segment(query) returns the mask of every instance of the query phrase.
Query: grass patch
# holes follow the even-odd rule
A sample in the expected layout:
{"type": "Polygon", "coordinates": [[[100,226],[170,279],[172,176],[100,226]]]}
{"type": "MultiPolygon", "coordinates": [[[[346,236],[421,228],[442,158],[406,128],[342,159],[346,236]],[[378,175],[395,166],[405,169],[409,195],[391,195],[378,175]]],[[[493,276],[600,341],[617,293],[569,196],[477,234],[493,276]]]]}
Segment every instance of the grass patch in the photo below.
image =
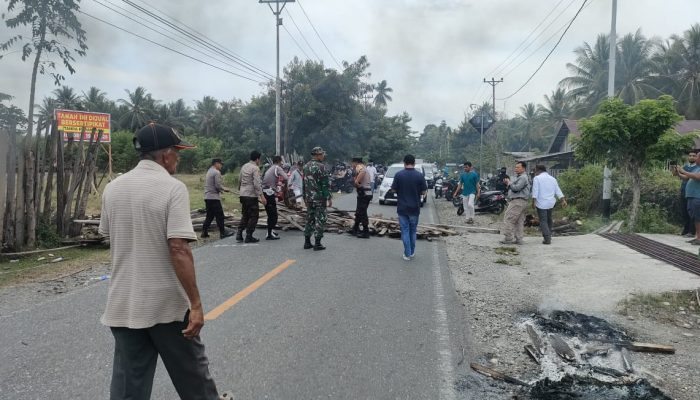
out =
{"type": "Polygon", "coordinates": [[[0,287],[10,285],[16,283],[40,279],[45,276],[52,275],[59,275],[79,270],[88,266],[110,261],[109,250],[103,247],[88,247],[84,248],[74,248],[37,254],[16,259],[16,263],[9,258],[0,258],[0,287]],[[65,260],[53,264],[49,261],[61,257],[65,260]],[[48,255],[53,253],[53,257],[48,255]]]}
{"type": "Polygon", "coordinates": [[[519,254],[516,248],[514,247],[509,247],[501,246],[503,247],[498,247],[494,250],[496,254],[501,255],[517,255],[519,254]]]}
{"type": "Polygon", "coordinates": [[[521,265],[521,262],[518,260],[502,258],[500,258],[496,260],[495,263],[504,265],[515,266],[521,265]]]}
{"type": "Polygon", "coordinates": [[[676,291],[653,294],[634,294],[618,303],[618,312],[622,315],[634,317],[635,316],[641,316],[659,321],[673,324],[679,326],[700,328],[700,308],[698,305],[697,290],[687,290],[685,291],[676,291]]]}

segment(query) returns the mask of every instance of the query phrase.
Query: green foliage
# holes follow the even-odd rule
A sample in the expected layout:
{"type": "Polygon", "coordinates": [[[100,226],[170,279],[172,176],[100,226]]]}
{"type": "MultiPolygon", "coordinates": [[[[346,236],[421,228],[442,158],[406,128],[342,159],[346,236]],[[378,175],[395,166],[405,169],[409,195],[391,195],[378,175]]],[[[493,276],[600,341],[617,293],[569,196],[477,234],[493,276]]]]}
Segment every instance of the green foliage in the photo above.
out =
{"type": "Polygon", "coordinates": [[[37,239],[38,247],[43,248],[54,248],[58,247],[61,243],[61,236],[57,233],[54,225],[42,219],[40,219],[37,224],[37,239]]]}
{"type": "Polygon", "coordinates": [[[212,158],[220,157],[222,150],[222,143],[219,139],[207,137],[189,136],[184,139],[197,146],[194,150],[184,150],[179,153],[180,157],[180,161],[178,165],[178,173],[201,173],[205,171],[210,167],[212,158]]]}
{"type": "MultiPolygon", "coordinates": [[[[123,173],[128,171],[135,167],[139,159],[137,151],[133,148],[133,133],[126,131],[118,131],[116,132],[112,132],[111,138],[112,156],[113,164],[112,168],[115,173],[123,173]]],[[[98,166],[102,171],[107,170],[108,162],[108,156],[104,151],[100,151],[97,160],[98,166]]]]}
{"type": "Polygon", "coordinates": [[[587,214],[598,212],[600,209],[602,201],[603,178],[603,166],[596,164],[589,164],[580,169],[569,169],[559,174],[557,178],[558,182],[570,205],[575,207],[578,210],[587,214]]]}
{"type": "MultiPolygon", "coordinates": [[[[672,175],[669,171],[660,167],[652,167],[644,170],[642,174],[640,185],[640,201],[642,205],[647,204],[653,204],[666,211],[667,222],[681,224],[680,213],[680,180],[672,175]]],[[[613,193],[613,211],[627,209],[630,205],[630,200],[633,195],[631,185],[629,180],[618,174],[614,174],[614,178],[613,186],[615,189],[613,193]]]]}
{"type": "Polygon", "coordinates": [[[641,205],[638,215],[636,223],[631,230],[629,225],[630,211],[627,207],[613,214],[613,219],[622,220],[627,222],[627,229],[640,233],[676,234],[679,232],[679,227],[669,222],[669,211],[656,204],[645,203],[641,205]]]}

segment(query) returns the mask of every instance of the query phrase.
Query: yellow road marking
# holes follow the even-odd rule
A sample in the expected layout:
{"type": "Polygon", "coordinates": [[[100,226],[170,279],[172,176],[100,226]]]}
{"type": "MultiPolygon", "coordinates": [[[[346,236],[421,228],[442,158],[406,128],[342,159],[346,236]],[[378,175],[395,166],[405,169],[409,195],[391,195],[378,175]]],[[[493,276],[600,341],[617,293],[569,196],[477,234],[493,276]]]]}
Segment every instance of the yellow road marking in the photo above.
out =
{"type": "Polygon", "coordinates": [[[213,320],[217,318],[222,314],[229,309],[259,288],[290,266],[296,261],[294,260],[288,260],[286,261],[264,275],[244,289],[237,293],[226,301],[207,313],[204,318],[207,321],[213,320]]]}

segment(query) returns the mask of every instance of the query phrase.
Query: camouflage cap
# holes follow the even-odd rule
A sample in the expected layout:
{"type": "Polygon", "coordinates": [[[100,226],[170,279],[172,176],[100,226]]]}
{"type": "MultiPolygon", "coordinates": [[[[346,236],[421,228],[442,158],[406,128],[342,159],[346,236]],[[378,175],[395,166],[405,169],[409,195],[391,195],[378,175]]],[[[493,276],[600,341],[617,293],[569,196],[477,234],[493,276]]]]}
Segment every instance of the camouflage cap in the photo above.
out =
{"type": "Polygon", "coordinates": [[[317,146],[313,148],[311,152],[311,155],[316,155],[325,154],[325,151],[319,146],[317,146]]]}

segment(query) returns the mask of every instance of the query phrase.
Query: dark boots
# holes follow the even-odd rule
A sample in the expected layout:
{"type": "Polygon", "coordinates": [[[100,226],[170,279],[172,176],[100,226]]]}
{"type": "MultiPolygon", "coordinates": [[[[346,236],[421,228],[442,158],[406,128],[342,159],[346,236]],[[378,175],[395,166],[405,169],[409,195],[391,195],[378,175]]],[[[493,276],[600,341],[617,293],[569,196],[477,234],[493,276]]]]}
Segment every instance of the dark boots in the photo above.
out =
{"type": "Polygon", "coordinates": [[[550,245],[551,243],[551,236],[544,236],[544,239],[542,243],[546,245],[550,245]]]}
{"type": "Polygon", "coordinates": [[[315,241],[315,245],[314,243],[313,250],[316,251],[325,250],[326,248],[321,244],[321,240],[320,238],[316,238],[315,241]]]}
{"type": "Polygon", "coordinates": [[[359,234],[360,233],[359,228],[359,224],[356,223],[351,230],[348,231],[349,234],[355,236],[359,234]]]}
{"type": "Polygon", "coordinates": [[[358,232],[357,237],[357,238],[368,239],[370,238],[370,233],[368,227],[364,227],[363,231],[362,232],[358,232]]]}
{"type": "Polygon", "coordinates": [[[242,242],[244,241],[243,234],[243,229],[239,228],[237,231],[236,237],[236,241],[238,242],[242,242]]]}
{"type": "Polygon", "coordinates": [[[309,236],[305,236],[305,240],[303,248],[305,249],[309,249],[313,248],[313,246],[311,242],[311,237],[309,236]]]}

